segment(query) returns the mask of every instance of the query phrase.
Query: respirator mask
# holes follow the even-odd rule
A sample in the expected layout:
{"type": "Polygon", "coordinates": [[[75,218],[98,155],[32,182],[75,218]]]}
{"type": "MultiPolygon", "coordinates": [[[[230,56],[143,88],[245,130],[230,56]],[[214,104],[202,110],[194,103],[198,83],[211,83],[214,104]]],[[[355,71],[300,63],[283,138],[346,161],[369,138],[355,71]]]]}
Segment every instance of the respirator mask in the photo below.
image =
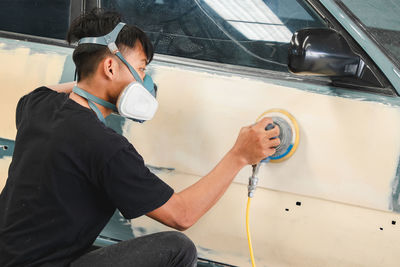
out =
{"type": "Polygon", "coordinates": [[[78,45],[83,44],[97,44],[107,46],[112,54],[116,55],[128,68],[134,77],[136,81],[130,83],[122,90],[118,98],[116,105],[95,96],[87,92],[76,86],[73,88],[73,92],[87,99],[90,107],[97,115],[100,120],[105,124],[105,120],[101,112],[93,102],[97,103],[118,113],[122,116],[138,122],[143,122],[152,119],[158,107],[158,103],[156,99],[156,89],[153,80],[149,75],[145,75],[143,81],[134,69],[124,58],[115,43],[116,40],[119,33],[126,24],[124,23],[119,23],[109,34],[98,37],[86,37],[79,40],[78,45]]]}

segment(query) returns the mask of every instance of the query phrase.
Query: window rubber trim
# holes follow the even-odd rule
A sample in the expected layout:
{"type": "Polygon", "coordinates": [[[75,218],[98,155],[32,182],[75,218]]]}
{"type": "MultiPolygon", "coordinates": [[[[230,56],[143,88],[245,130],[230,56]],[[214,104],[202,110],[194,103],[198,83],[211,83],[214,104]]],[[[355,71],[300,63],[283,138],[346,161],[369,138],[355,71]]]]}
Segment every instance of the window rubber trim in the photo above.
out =
{"type": "Polygon", "coordinates": [[[74,48],[75,46],[74,45],[70,45],[64,40],[46,37],[36,36],[35,35],[23,34],[14,32],[2,31],[0,29],[0,37],[3,38],[17,40],[29,42],[39,43],[42,44],[53,45],[57,46],[74,48]]]}

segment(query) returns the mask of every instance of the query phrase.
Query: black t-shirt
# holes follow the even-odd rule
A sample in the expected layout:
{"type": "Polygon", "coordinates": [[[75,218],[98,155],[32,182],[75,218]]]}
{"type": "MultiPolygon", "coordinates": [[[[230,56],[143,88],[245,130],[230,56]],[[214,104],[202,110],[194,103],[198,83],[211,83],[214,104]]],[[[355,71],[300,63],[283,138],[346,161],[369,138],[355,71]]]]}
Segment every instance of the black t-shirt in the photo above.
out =
{"type": "Polygon", "coordinates": [[[128,140],[103,124],[92,111],[71,100],[67,94],[58,93],[42,86],[21,99],[18,104],[16,115],[17,134],[14,153],[6,184],[0,196],[0,266],[66,266],[74,259],[86,252],[111,217],[117,207],[127,220],[143,215],[163,205],[173,195],[173,190],[156,176],[149,171],[141,157],[128,140]]]}

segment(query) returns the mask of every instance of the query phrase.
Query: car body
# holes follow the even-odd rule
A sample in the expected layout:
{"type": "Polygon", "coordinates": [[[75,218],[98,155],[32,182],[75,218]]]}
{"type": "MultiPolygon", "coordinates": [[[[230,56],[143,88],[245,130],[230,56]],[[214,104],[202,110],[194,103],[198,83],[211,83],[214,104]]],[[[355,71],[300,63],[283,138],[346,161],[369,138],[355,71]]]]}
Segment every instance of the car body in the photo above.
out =
{"type": "MultiPolygon", "coordinates": [[[[106,119],[110,127],[127,137],[141,154],[152,171],[178,191],[188,186],[207,174],[232,146],[241,127],[254,123],[261,114],[273,108],[285,109],[296,118],[300,129],[300,144],[292,157],[280,163],[267,163],[260,168],[260,181],[252,203],[250,217],[255,257],[258,266],[398,266],[397,254],[400,248],[400,107],[400,33],[399,4],[393,1],[286,0],[244,1],[181,0],[131,1],[124,0],[76,1],[53,1],[47,8],[61,19],[59,30],[27,30],[27,26],[9,25],[2,28],[0,34],[1,83],[0,112],[1,119],[0,144],[9,148],[0,152],[0,188],[4,185],[15,139],[15,107],[19,98],[40,85],[71,81],[74,75],[74,67],[71,57],[73,47],[60,40],[69,23],[66,14],[72,17],[89,5],[115,9],[123,13],[128,22],[136,24],[148,34],[155,45],[156,54],[147,71],[158,85],[159,110],[153,120],[140,124],[112,115],[106,119]],[[369,71],[365,78],[298,75],[290,73],[286,67],[292,34],[304,28],[331,28],[344,38],[354,53],[362,59],[369,71]]],[[[246,237],[245,216],[248,177],[251,173],[251,165],[241,171],[220,201],[190,229],[184,232],[194,241],[203,264],[250,266],[246,237]]],[[[98,247],[134,237],[168,229],[150,218],[141,217],[128,222],[117,211],[96,242],[98,247]]],[[[30,19],[34,22],[50,13],[30,19]]],[[[25,15],[17,14],[17,21],[23,20],[25,15]]],[[[45,1],[33,1],[40,7],[45,1]]],[[[7,7],[11,1],[0,1],[7,7]]]]}

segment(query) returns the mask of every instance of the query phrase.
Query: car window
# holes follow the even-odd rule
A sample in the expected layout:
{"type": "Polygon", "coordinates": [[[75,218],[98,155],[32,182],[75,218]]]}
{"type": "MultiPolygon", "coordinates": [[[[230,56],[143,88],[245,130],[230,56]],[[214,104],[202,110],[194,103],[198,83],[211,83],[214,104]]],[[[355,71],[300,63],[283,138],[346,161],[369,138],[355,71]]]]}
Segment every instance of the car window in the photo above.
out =
{"type": "Polygon", "coordinates": [[[50,1],[46,0],[0,0],[0,30],[44,37],[47,37],[59,39],[65,39],[66,33],[68,28],[69,18],[70,0],[54,0],[50,1]]]}
{"type": "Polygon", "coordinates": [[[372,37],[386,52],[392,59],[395,62],[400,66],[400,15],[399,17],[400,9],[400,1],[376,0],[342,0],[337,2],[341,2],[349,9],[353,16],[357,18],[364,26],[372,37]]]}
{"type": "Polygon", "coordinates": [[[101,0],[101,7],[115,10],[122,13],[126,22],[137,25],[149,35],[155,47],[156,53],[208,61],[229,64],[259,68],[263,69],[287,72],[287,56],[288,46],[293,33],[298,29],[314,27],[327,27],[325,22],[303,1],[289,0],[155,0],[148,1],[144,0],[133,1],[127,0],[101,0]]]}

